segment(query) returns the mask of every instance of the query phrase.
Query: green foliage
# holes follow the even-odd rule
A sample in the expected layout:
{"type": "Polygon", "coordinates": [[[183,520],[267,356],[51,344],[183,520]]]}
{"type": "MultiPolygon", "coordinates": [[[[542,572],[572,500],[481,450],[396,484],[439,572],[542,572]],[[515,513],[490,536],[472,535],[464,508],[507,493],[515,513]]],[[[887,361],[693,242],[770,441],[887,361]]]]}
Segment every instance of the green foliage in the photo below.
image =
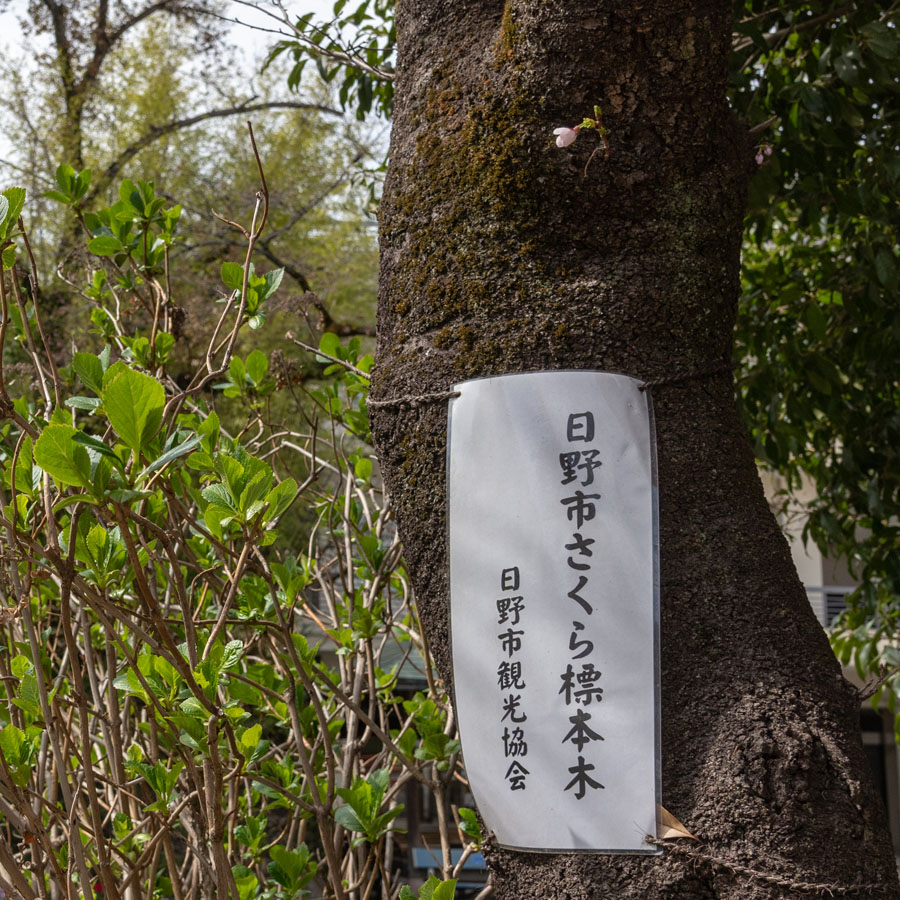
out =
{"type": "Polygon", "coordinates": [[[458,811],[460,819],[460,829],[466,837],[470,839],[474,845],[476,849],[480,849],[483,839],[483,833],[475,810],[467,808],[460,808],[458,811]]]}
{"type": "Polygon", "coordinates": [[[77,173],[71,165],[61,164],[57,169],[55,177],[58,189],[46,191],[44,196],[58,202],[73,206],[84,197],[90,185],[92,173],[88,168],[77,173]]]}
{"type": "Polygon", "coordinates": [[[337,793],[346,803],[335,810],[335,821],[350,831],[363,835],[353,841],[353,847],[365,842],[375,843],[389,830],[390,824],[403,810],[403,806],[396,806],[382,813],[381,809],[390,781],[390,770],[386,768],[371,773],[364,779],[360,778],[355,781],[351,788],[338,788],[337,793]]]}
{"type": "Polygon", "coordinates": [[[16,239],[18,235],[18,221],[25,203],[26,193],[25,189],[20,187],[10,187],[0,192],[0,259],[2,263],[0,271],[11,268],[15,261],[16,255],[16,239]]]}
{"type": "Polygon", "coordinates": [[[269,868],[269,873],[273,880],[283,888],[287,897],[291,898],[308,895],[310,892],[304,889],[316,875],[318,868],[305,843],[301,843],[297,850],[291,851],[280,845],[276,845],[270,848],[269,853],[271,861],[269,868]]]}
{"type": "MultiPolygon", "coordinates": [[[[397,692],[398,668],[382,658],[393,647],[427,658],[370,443],[366,403],[372,359],[357,338],[344,344],[328,332],[307,364],[316,377],[299,386],[273,376],[273,356],[258,346],[234,352],[264,318],[283,280],[280,267],[257,276],[252,263],[223,265],[221,278],[232,294],[194,372],[176,381],[180,337],[172,327],[175,216],[149,181],[123,181],[117,203],[93,214],[79,208],[91,175],[62,165],[56,193],[85,231],[84,296],[90,303],[66,366],[40,343],[39,309],[16,303],[5,352],[25,353],[36,375],[15,397],[2,369],[0,395],[10,397],[10,417],[0,433],[1,534],[0,581],[15,586],[19,604],[0,621],[10,672],[0,684],[0,789],[44,845],[52,829],[64,839],[60,869],[28,870],[29,879],[44,879],[42,894],[65,892],[69,862],[85,881],[100,865],[101,845],[117,879],[164,898],[200,858],[217,860],[240,900],[289,900],[321,889],[331,898],[352,876],[371,894],[384,866],[398,858],[392,842],[401,829],[406,784],[433,791],[439,814],[450,828],[449,788],[458,772],[458,741],[448,718],[449,702],[433,672],[414,697],[397,692]],[[88,775],[95,787],[62,818],[53,804],[86,788],[88,775]],[[161,830],[167,832],[178,858],[145,852],[161,830]],[[95,814],[111,824],[97,837],[95,814]],[[55,777],[48,779],[40,754],[50,759],[55,777]]],[[[26,297],[18,265],[7,272],[1,297],[26,297]]],[[[422,896],[452,897],[452,890],[425,887],[422,896]]],[[[0,213],[19,203],[15,191],[0,202],[0,213]]]]}
{"type": "Polygon", "coordinates": [[[897,232],[900,227],[900,167],[894,150],[900,137],[900,115],[896,102],[900,63],[897,16],[878,4],[792,4],[789,10],[747,1],[737,30],[744,36],[732,70],[734,106],[753,124],[775,120],[759,137],[775,149],[752,182],[744,256],[744,293],[737,333],[737,355],[743,362],[740,395],[760,460],[786,477],[785,505],[796,505],[796,495],[809,483],[816,489],[804,533],[830,557],[845,557],[862,583],[834,646],[848,661],[853,654],[864,678],[889,660],[877,648],[895,639],[900,589],[900,418],[898,296],[897,232]]]}
{"type": "Polygon", "coordinates": [[[123,366],[111,377],[105,377],[101,398],[103,407],[111,426],[128,447],[137,455],[149,444],[160,428],[166,398],[163,386],[155,379],[123,366]]]}
{"type": "Polygon", "coordinates": [[[417,896],[407,885],[400,889],[399,900],[451,900],[455,897],[456,879],[441,881],[432,874],[422,887],[417,896]]]}
{"type": "Polygon", "coordinates": [[[387,117],[391,116],[393,101],[393,66],[396,38],[393,16],[394,0],[364,0],[347,11],[349,0],[335,0],[333,9],[334,17],[328,25],[316,22],[312,13],[299,16],[293,26],[298,39],[281,41],[272,49],[268,64],[283,54],[290,54],[294,64],[288,76],[288,86],[293,90],[299,89],[306,64],[311,58],[324,82],[339,81],[339,100],[345,109],[349,106],[355,107],[357,118],[362,119],[373,110],[387,117]]]}

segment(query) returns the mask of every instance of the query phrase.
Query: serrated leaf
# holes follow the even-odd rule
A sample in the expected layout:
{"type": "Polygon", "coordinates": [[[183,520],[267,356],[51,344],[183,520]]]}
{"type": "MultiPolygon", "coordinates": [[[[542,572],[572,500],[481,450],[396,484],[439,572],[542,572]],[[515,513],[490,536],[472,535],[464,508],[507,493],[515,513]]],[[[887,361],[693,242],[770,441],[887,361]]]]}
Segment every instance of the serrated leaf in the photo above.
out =
{"type": "Polygon", "coordinates": [[[123,251],[124,248],[122,243],[117,237],[110,235],[101,235],[92,239],[88,245],[88,249],[92,254],[100,256],[113,256],[123,251]]]}
{"type": "Polygon", "coordinates": [[[85,386],[98,395],[102,394],[104,369],[100,358],[90,353],[75,353],[72,364],[74,370],[85,386]]]}
{"type": "Polygon", "coordinates": [[[197,434],[186,441],[172,448],[164,453],[150,464],[140,473],[139,478],[142,478],[163,467],[175,459],[188,453],[195,447],[201,443],[202,437],[197,434]]]}
{"type": "Polygon", "coordinates": [[[349,805],[345,804],[334,810],[334,819],[340,825],[350,831],[360,833],[365,832],[365,828],[354,810],[349,805]]]}
{"type": "Polygon", "coordinates": [[[145,700],[147,699],[147,694],[140,680],[134,670],[129,668],[114,679],[113,686],[117,689],[145,700]]]}
{"type": "Polygon", "coordinates": [[[5,239],[15,228],[18,219],[24,207],[26,192],[23,187],[11,187],[4,190],[1,195],[5,205],[5,211],[0,204],[0,239],[5,239]]]}
{"type": "Polygon", "coordinates": [[[282,281],[284,273],[284,268],[280,268],[266,273],[265,278],[265,286],[262,292],[262,299],[266,299],[272,295],[278,288],[282,281]]]}
{"type": "Polygon", "coordinates": [[[235,511],[233,500],[228,490],[223,483],[209,485],[201,490],[201,496],[212,504],[220,506],[225,508],[232,512],[235,511]]]}
{"type": "Polygon", "coordinates": [[[221,276],[222,280],[229,289],[233,291],[242,289],[244,271],[241,265],[231,262],[224,262],[221,267],[221,276]]]}
{"type": "Polygon", "coordinates": [[[248,518],[252,517],[251,508],[265,497],[269,491],[272,482],[273,474],[271,470],[264,470],[257,473],[249,482],[241,493],[238,506],[248,518]]]}
{"type": "Polygon", "coordinates": [[[267,494],[265,499],[268,506],[265,516],[267,522],[277,518],[292,504],[298,493],[298,487],[294,479],[288,478],[276,486],[267,494]]]}
{"type": "Polygon", "coordinates": [[[257,724],[245,730],[241,735],[238,742],[242,752],[246,756],[250,755],[256,748],[260,740],[262,729],[261,724],[257,724]]]}
{"type": "Polygon", "coordinates": [[[34,674],[28,673],[21,681],[17,693],[17,695],[13,702],[16,706],[37,719],[42,719],[42,711],[37,680],[34,674]]]}
{"type": "Polygon", "coordinates": [[[102,395],[104,408],[111,425],[119,436],[130,449],[139,452],[147,445],[160,428],[165,402],[165,391],[160,381],[126,367],[105,386],[102,395]]]}
{"type": "Polygon", "coordinates": [[[265,354],[259,350],[254,350],[248,356],[245,362],[246,374],[254,384],[258,384],[264,379],[269,367],[269,361],[265,354]]]}
{"type": "Polygon", "coordinates": [[[74,440],[77,430],[73,426],[58,424],[51,424],[44,429],[34,446],[34,459],[37,465],[60,483],[90,488],[90,481],[86,480],[75,456],[78,445],[74,440]]]}
{"type": "Polygon", "coordinates": [[[243,653],[244,646],[242,641],[238,640],[234,640],[227,643],[224,648],[221,663],[221,668],[225,670],[229,669],[236,665],[240,660],[243,653]]]}
{"type": "Polygon", "coordinates": [[[25,733],[18,728],[10,724],[3,728],[0,732],[0,749],[2,749],[4,756],[8,763],[15,765],[20,763],[25,737],[25,733]]]}

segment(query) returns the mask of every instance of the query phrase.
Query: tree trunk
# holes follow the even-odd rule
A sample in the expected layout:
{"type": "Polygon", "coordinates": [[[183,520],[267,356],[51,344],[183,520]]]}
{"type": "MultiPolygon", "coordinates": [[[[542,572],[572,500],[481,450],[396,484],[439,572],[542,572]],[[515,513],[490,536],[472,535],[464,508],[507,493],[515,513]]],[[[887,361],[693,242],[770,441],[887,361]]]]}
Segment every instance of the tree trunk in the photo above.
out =
{"type": "MultiPolygon", "coordinates": [[[[870,782],[857,727],[858,695],[844,680],[793,568],[788,547],[768,509],[727,373],[739,284],[739,255],[745,191],[754,164],[750,140],[725,102],[732,5],[709,2],[575,0],[397,0],[399,54],[391,161],[381,213],[382,254],[378,362],[373,397],[385,401],[442,391],[467,378],[533,370],[588,369],[619,372],[647,380],[668,379],[654,387],[660,502],[663,803],[699,838],[657,857],[528,854],[487,846],[498,898],[783,898],[824,893],[900,898],[884,812],[870,782]],[[607,160],[595,132],[586,131],[566,150],[553,146],[552,128],[575,125],[601,105],[611,147],[607,160]],[[772,877],[751,879],[741,866],[772,877]]],[[[373,406],[374,430],[386,480],[393,498],[418,601],[441,675],[450,684],[445,513],[446,402],[373,406]]]]}

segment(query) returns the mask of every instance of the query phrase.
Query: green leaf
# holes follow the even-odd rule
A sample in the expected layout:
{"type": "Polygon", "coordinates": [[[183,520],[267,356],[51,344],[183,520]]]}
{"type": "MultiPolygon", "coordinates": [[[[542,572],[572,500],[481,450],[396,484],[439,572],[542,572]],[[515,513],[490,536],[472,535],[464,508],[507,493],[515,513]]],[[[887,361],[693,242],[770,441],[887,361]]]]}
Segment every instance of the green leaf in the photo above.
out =
{"type": "Polygon", "coordinates": [[[111,235],[101,235],[92,239],[88,245],[88,250],[95,255],[102,256],[113,256],[123,251],[124,247],[120,239],[111,235]]]}
{"type": "Polygon", "coordinates": [[[129,448],[139,453],[153,437],[160,428],[165,401],[164,387],[155,379],[126,367],[107,384],[103,391],[103,406],[111,425],[129,448]]]}
{"type": "Polygon", "coordinates": [[[19,654],[10,661],[10,670],[15,677],[20,679],[33,669],[32,663],[26,656],[19,654]]]}
{"type": "Polygon", "coordinates": [[[251,869],[246,866],[239,865],[232,868],[232,873],[234,877],[234,881],[238,891],[239,900],[251,900],[257,896],[257,890],[259,883],[258,879],[251,869]]]}
{"type": "Polygon", "coordinates": [[[125,178],[120,185],[119,193],[120,201],[127,206],[131,206],[142,211],[143,203],[140,194],[132,180],[125,178]]]}
{"type": "Polygon", "coordinates": [[[319,344],[319,349],[330,356],[339,358],[340,341],[336,334],[327,331],[322,337],[319,344]]]}
{"type": "Polygon", "coordinates": [[[80,449],[86,458],[86,452],[73,441],[78,431],[73,426],[58,424],[46,426],[34,445],[34,459],[37,465],[62,484],[85,487],[90,488],[90,478],[85,478],[82,461],[76,458],[76,451],[80,449]]]}
{"type": "Polygon", "coordinates": [[[260,723],[245,729],[238,739],[238,744],[241,751],[244,755],[249,757],[259,744],[262,730],[260,723]]]}
{"type": "Polygon", "coordinates": [[[142,478],[163,467],[167,464],[175,459],[188,453],[195,447],[201,443],[202,439],[201,435],[195,435],[184,442],[172,448],[164,453],[149,465],[140,473],[139,478],[142,478]]]}
{"type": "Polygon", "coordinates": [[[246,359],[245,364],[247,375],[253,383],[258,385],[263,379],[268,371],[269,363],[268,359],[264,353],[257,349],[251,352],[246,359]]]}
{"type": "Polygon", "coordinates": [[[100,398],[95,398],[80,396],[76,396],[66,399],[65,405],[71,408],[79,409],[92,412],[96,410],[101,404],[100,398]]]}
{"type": "Polygon", "coordinates": [[[74,437],[74,443],[91,448],[100,454],[108,458],[121,470],[123,469],[122,461],[112,448],[94,436],[78,431],[74,437]]]}
{"type": "Polygon", "coordinates": [[[28,673],[21,681],[17,693],[17,697],[13,701],[16,706],[37,719],[42,719],[42,711],[37,680],[34,674],[28,673]]]}
{"type": "Polygon", "coordinates": [[[0,731],[0,747],[8,763],[15,765],[20,763],[22,756],[22,749],[24,744],[25,736],[24,732],[18,728],[10,724],[0,731]]]}
{"type": "Polygon", "coordinates": [[[62,191],[44,191],[44,196],[49,200],[54,200],[58,203],[72,203],[72,198],[67,194],[62,193],[62,191]]]}
{"type": "Polygon", "coordinates": [[[234,640],[227,643],[224,648],[221,661],[221,668],[225,670],[229,669],[236,665],[240,661],[244,648],[243,642],[239,640],[234,640]]]}
{"type": "Polygon", "coordinates": [[[5,239],[14,231],[18,219],[24,207],[26,192],[23,187],[10,187],[2,192],[2,198],[5,203],[5,212],[0,205],[0,239],[5,239]]]}
{"type": "Polygon", "coordinates": [[[885,247],[881,247],[878,251],[875,258],[875,267],[878,280],[884,287],[890,288],[896,285],[897,279],[897,271],[895,259],[893,253],[885,247]]]}
{"type": "Polygon", "coordinates": [[[243,266],[232,262],[224,262],[221,267],[221,276],[222,280],[229,289],[233,291],[242,289],[244,271],[243,266]]]}
{"type": "Polygon", "coordinates": [[[250,508],[260,501],[269,493],[273,476],[271,469],[258,472],[247,484],[241,493],[239,500],[239,509],[249,517],[254,515],[250,508]]]}
{"type": "Polygon", "coordinates": [[[265,277],[265,286],[262,292],[262,299],[266,299],[272,295],[277,289],[281,283],[284,273],[284,268],[280,268],[266,273],[265,277]]]}
{"type": "Polygon", "coordinates": [[[138,676],[130,667],[114,679],[113,686],[118,690],[124,691],[131,695],[136,696],[146,702],[148,698],[145,690],[138,676]]]}
{"type": "Polygon", "coordinates": [[[72,363],[72,367],[84,386],[99,396],[103,391],[103,364],[99,358],[92,353],[76,353],[72,363]]]}
{"type": "Polygon", "coordinates": [[[480,845],[483,839],[482,831],[475,810],[469,808],[461,807],[458,810],[461,821],[460,829],[476,846],[480,845]]]}
{"type": "Polygon", "coordinates": [[[266,522],[277,518],[292,504],[298,493],[298,487],[293,478],[287,478],[275,487],[266,495],[265,499],[268,506],[265,516],[266,522]]]}
{"type": "Polygon", "coordinates": [[[73,187],[75,176],[75,169],[70,165],[64,163],[57,167],[55,174],[56,182],[61,191],[70,194],[73,187]]]}
{"type": "Polygon", "coordinates": [[[355,811],[347,803],[334,810],[334,819],[340,825],[350,831],[360,833],[364,833],[366,830],[355,811]]]}
{"type": "Polygon", "coordinates": [[[203,488],[201,492],[201,496],[212,504],[217,505],[229,510],[231,513],[236,512],[233,499],[226,486],[220,483],[216,483],[203,488]]]}
{"type": "MultiPolygon", "coordinates": [[[[454,900],[455,894],[455,889],[457,881],[454,878],[446,881],[441,882],[433,888],[431,895],[430,900],[454,900]]],[[[429,900],[425,896],[422,900],[429,900]]]]}

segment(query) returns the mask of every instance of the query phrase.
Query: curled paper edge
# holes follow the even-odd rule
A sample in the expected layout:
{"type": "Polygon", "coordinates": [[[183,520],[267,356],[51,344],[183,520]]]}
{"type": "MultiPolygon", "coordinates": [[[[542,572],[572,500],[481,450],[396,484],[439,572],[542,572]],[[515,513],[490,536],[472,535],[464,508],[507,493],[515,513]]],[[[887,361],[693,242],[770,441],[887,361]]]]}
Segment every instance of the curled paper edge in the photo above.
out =
{"type": "Polygon", "coordinates": [[[667,840],[685,838],[696,840],[700,840],[686,828],[683,823],[662,806],[658,804],[657,809],[657,826],[658,838],[662,840],[667,840]]]}

